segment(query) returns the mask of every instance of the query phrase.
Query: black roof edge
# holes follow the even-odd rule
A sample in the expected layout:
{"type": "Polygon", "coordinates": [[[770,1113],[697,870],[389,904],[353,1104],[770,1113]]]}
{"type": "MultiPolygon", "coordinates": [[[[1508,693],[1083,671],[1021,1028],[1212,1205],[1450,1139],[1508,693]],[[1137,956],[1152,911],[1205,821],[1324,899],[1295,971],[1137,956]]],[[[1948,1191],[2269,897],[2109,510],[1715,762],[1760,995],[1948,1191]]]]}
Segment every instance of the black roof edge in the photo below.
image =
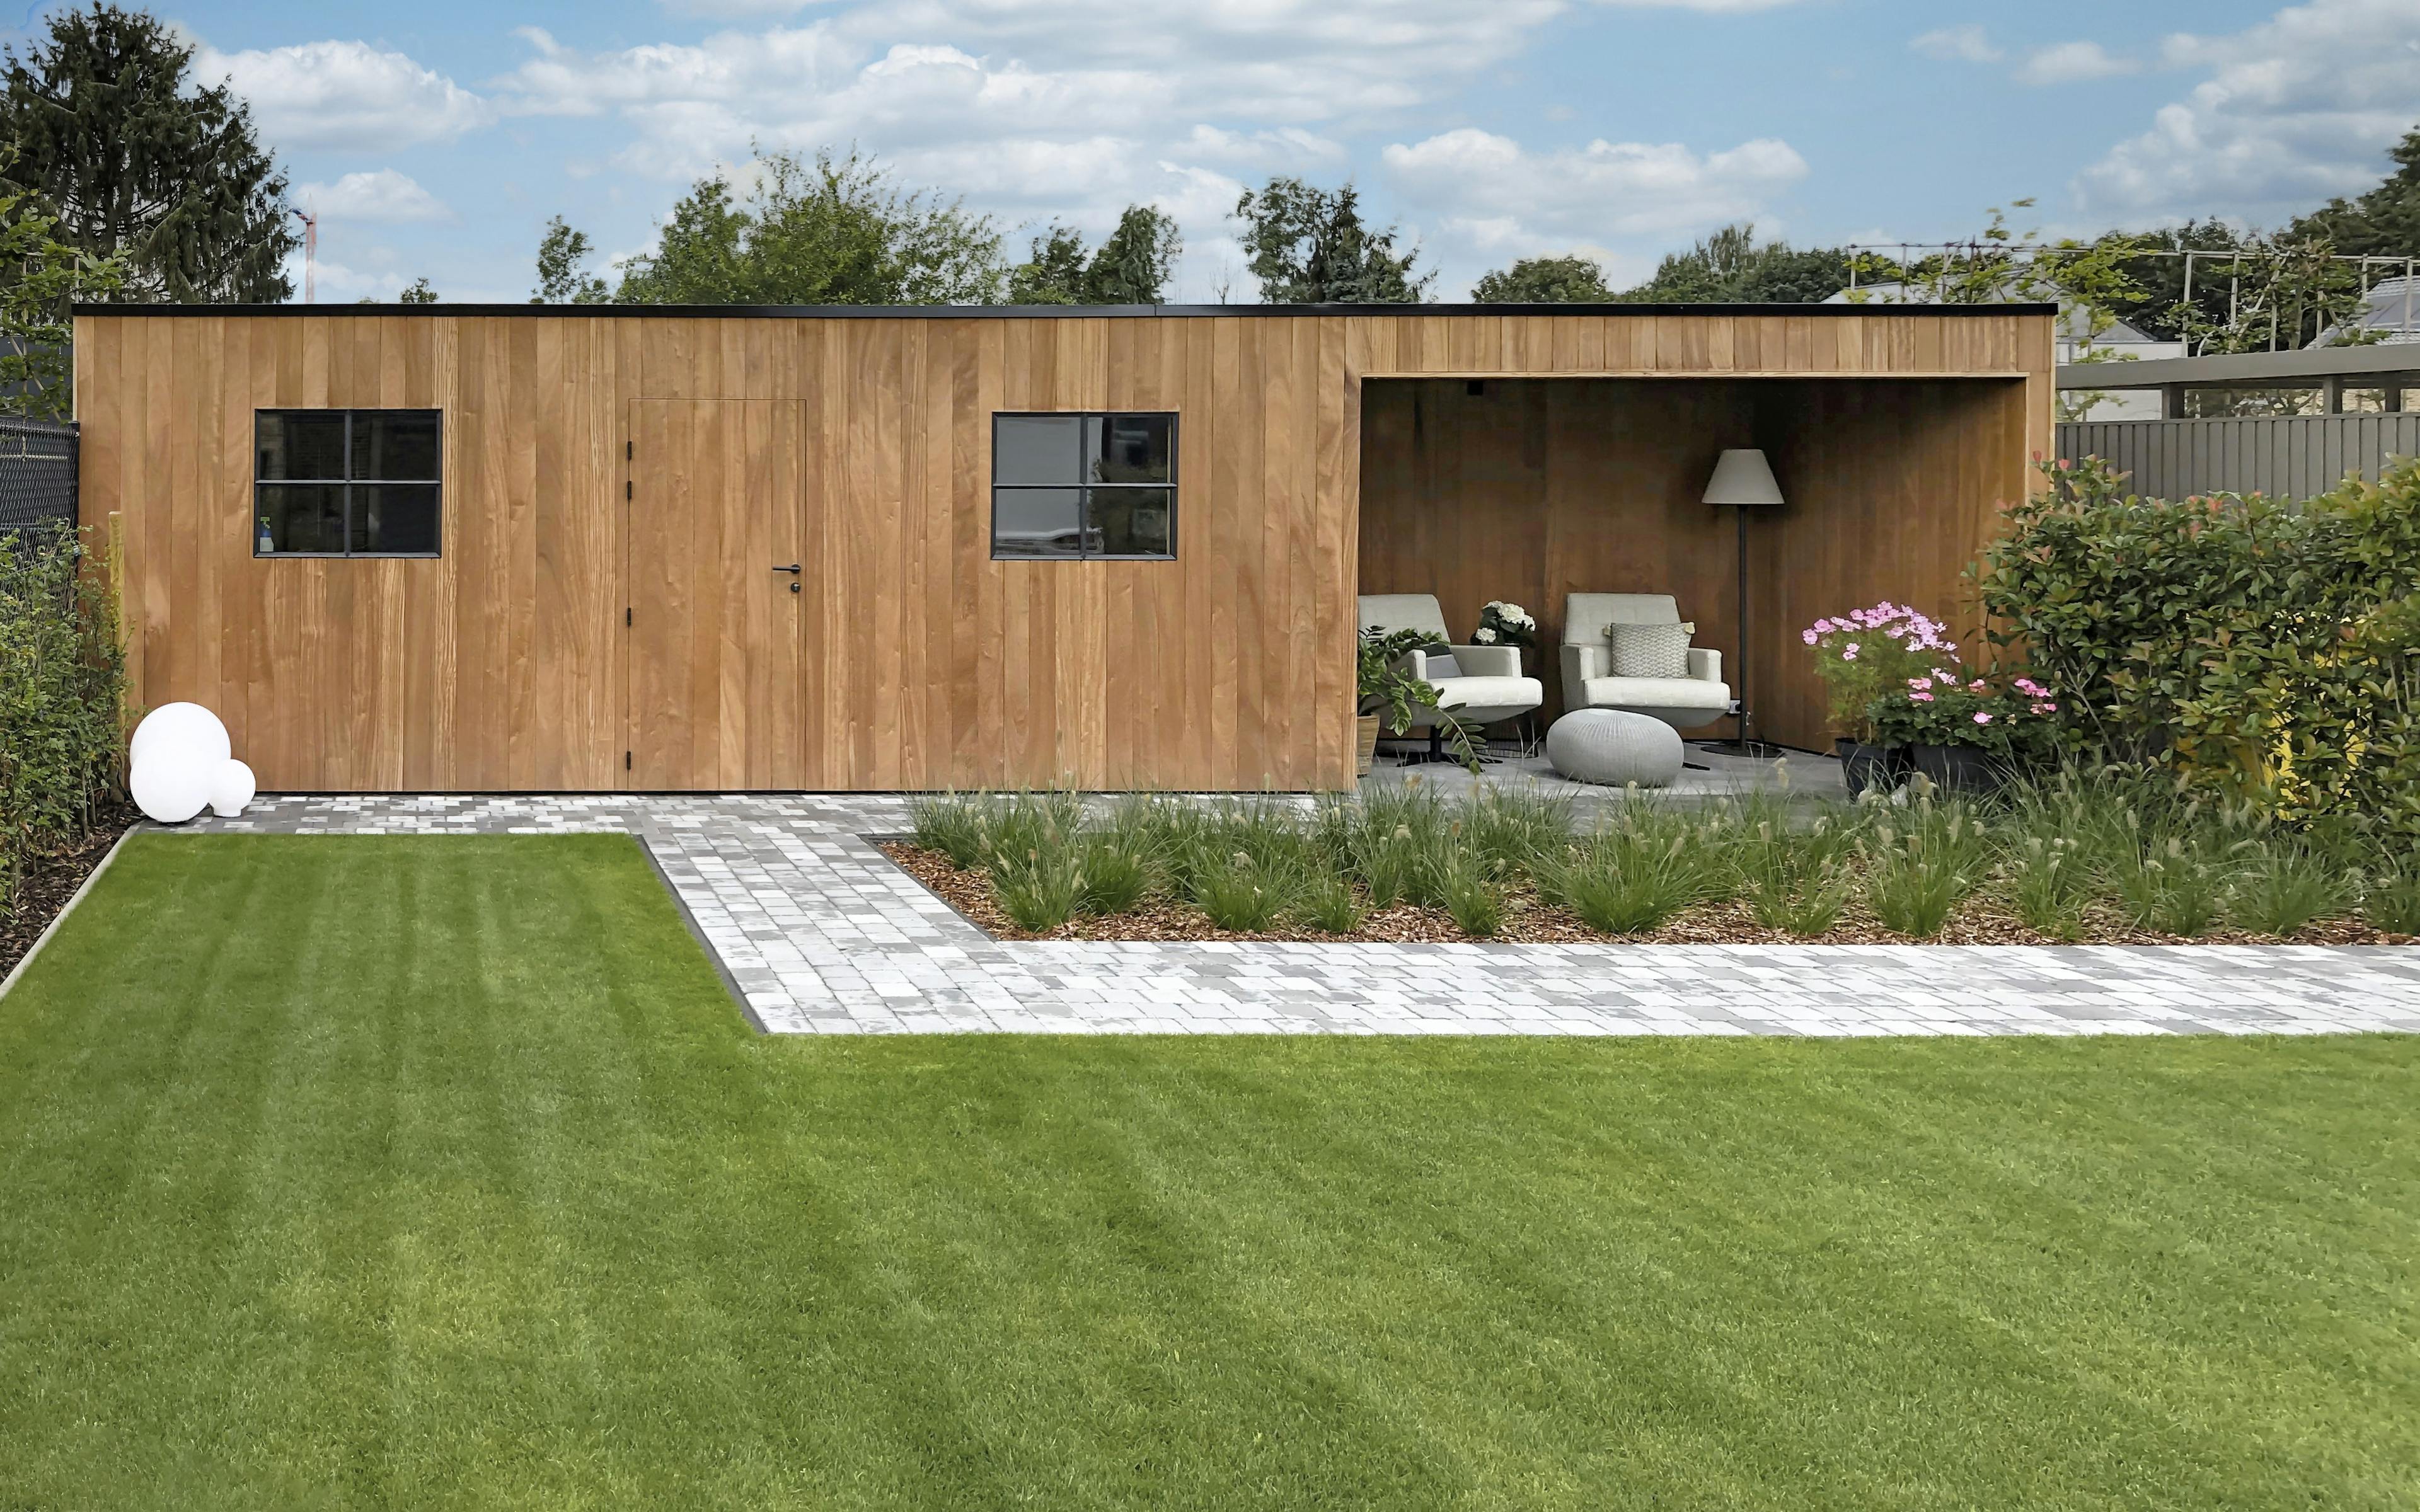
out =
{"type": "Polygon", "coordinates": [[[1822,303],[1286,304],[1035,306],[988,305],[908,305],[904,306],[389,303],[334,305],[237,303],[120,303],[78,301],[70,307],[76,316],[408,316],[841,319],[1152,318],[1361,316],[1723,316],[1919,315],[1953,316],[2056,314],[2056,305],[2047,302],[1992,304],[1822,303]]]}

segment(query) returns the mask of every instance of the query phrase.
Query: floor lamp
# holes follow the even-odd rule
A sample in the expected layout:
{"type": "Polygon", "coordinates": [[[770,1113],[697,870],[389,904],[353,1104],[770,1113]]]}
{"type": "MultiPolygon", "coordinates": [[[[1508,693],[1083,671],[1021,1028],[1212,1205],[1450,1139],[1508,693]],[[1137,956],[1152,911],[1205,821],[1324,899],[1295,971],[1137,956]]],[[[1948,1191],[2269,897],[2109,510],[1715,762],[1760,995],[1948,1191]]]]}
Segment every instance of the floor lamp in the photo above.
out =
{"type": "Polygon", "coordinates": [[[1754,739],[1748,692],[1749,573],[1747,545],[1747,522],[1751,510],[1778,507],[1785,502],[1765,455],[1761,449],[1728,449],[1721,453],[1703,495],[1703,503],[1735,508],[1737,530],[1737,602],[1738,615],[1737,663],[1732,670],[1732,682],[1739,708],[1737,739],[1705,743],[1709,748],[1748,757],[1779,756],[1779,748],[1754,739]]]}

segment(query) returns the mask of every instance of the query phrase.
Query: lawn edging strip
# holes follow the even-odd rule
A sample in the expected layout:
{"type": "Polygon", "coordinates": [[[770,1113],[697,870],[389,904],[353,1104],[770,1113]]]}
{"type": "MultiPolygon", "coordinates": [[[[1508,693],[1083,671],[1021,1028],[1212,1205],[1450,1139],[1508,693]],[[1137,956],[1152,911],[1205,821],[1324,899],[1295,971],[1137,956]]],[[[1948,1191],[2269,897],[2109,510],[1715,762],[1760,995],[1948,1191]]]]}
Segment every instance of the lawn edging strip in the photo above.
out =
{"type": "Polygon", "coordinates": [[[122,832],[97,865],[85,877],[76,889],[37,937],[25,953],[0,981],[0,998],[5,998],[65,921],[70,916],[115,860],[130,837],[141,831],[146,826],[136,825],[122,832]]]}

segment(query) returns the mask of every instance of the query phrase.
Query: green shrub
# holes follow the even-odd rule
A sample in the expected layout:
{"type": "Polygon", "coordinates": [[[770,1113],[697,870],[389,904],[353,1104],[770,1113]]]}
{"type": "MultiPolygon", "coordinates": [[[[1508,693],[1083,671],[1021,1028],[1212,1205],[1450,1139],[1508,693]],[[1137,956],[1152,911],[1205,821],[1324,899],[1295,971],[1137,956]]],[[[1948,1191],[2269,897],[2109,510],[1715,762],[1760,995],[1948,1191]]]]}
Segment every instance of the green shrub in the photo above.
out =
{"type": "Polygon", "coordinates": [[[1793,823],[1780,799],[1758,793],[1739,800],[1734,809],[1737,817],[1727,838],[1728,858],[1753,916],[1764,926],[1807,938],[1834,929],[1847,902],[1854,878],[1846,857],[1857,840],[1854,817],[1836,811],[1820,814],[1804,826],[1793,823]]]}
{"type": "Polygon", "coordinates": [[[1688,848],[1688,837],[1616,831],[1550,869],[1548,896],[1570,909],[1590,928],[1608,934],[1626,935],[1652,933],[1698,900],[1702,886],[1701,866],[1688,848]]]}
{"type": "Polygon", "coordinates": [[[1084,913],[1099,916],[1120,915],[1134,911],[1150,888],[1151,870],[1141,854],[1124,837],[1113,834],[1094,834],[1084,837],[1079,845],[1079,894],[1077,907],[1084,913]]]}
{"type": "Polygon", "coordinates": [[[981,867],[989,855],[989,838],[985,822],[987,810],[982,800],[954,793],[913,799],[909,805],[913,838],[919,847],[943,855],[954,868],[964,871],[981,867]]]}
{"type": "Polygon", "coordinates": [[[2316,921],[2339,915],[2347,902],[2347,881],[2335,864],[2294,843],[2279,842],[2263,849],[2257,859],[2239,877],[2228,898],[2229,921],[2251,933],[2289,939],[2316,921]]]}
{"type": "Polygon", "coordinates": [[[1033,933],[1046,933],[1065,924],[1077,910],[1083,887],[1082,859],[1073,845],[1064,842],[1030,849],[1024,856],[1011,858],[995,853],[990,866],[995,890],[1004,913],[1021,928],[1033,933]]]}
{"type": "Polygon", "coordinates": [[[91,832],[101,800],[121,789],[126,687],[114,589],[81,535],[63,532],[40,537],[0,536],[0,913],[7,912],[17,878],[32,856],[77,841],[91,832]]]}
{"type": "Polygon", "coordinates": [[[1222,861],[1200,857],[1191,869],[1193,900],[1218,928],[1235,933],[1259,933],[1267,930],[1293,903],[1300,889],[1300,877],[1289,873],[1281,863],[1274,867],[1257,860],[1248,853],[1237,850],[1222,861]]]}
{"type": "Polygon", "coordinates": [[[1486,873],[1481,858],[1473,851],[1446,852],[1430,869],[1430,884],[1436,900],[1448,911],[1459,930],[1471,938],[1490,938],[1500,933],[1505,919],[1505,899],[1501,886],[1486,873]]]}
{"type": "Polygon", "coordinates": [[[2081,935],[2085,907],[2090,896],[2090,875],[2079,858],[2075,841],[2064,835],[2024,834],[2009,851],[2006,868],[2010,902],[2026,926],[2059,941],[2072,941],[2081,935]]]}
{"type": "Polygon", "coordinates": [[[1987,833],[1965,805],[1954,801],[1941,804],[1921,797],[1911,809],[1875,821],[1869,836],[1859,844],[1864,864],[1868,905],[1885,927],[1909,938],[1929,939],[1938,935],[1951,912],[1974,887],[1987,855],[1987,833]]]}
{"type": "Polygon", "coordinates": [[[2172,835],[2163,847],[2134,856],[2118,870],[2116,888],[2129,921],[2140,928],[2189,939],[2207,933],[2223,916],[2228,891],[2221,866],[2211,857],[2172,835]]]}
{"type": "Polygon", "coordinates": [[[1573,839],[1572,800],[1567,797],[1544,795],[1531,789],[1480,789],[1466,802],[1458,818],[1460,845],[1474,855],[1490,875],[1505,881],[1533,876],[1539,864],[1560,854],[1573,839]]]}
{"type": "Polygon", "coordinates": [[[2420,935],[2420,863],[2407,856],[2398,863],[2381,867],[2366,875],[2361,896],[2364,919],[2373,928],[2383,933],[2403,935],[2420,935]]]}
{"type": "Polygon", "coordinates": [[[2261,812],[2304,825],[2331,812],[2357,812],[2403,834],[2420,834],[2420,459],[2397,464],[2375,485],[2354,480],[2295,509],[2259,497],[2154,501],[2125,494],[2123,476],[2097,458],[2047,466],[2048,489],[2008,513],[2009,529],[1976,566],[1981,606],[2001,624],[1998,640],[2021,650],[2057,702],[2070,748],[2174,767],[2197,787],[2254,804],[2261,812]]]}
{"type": "Polygon", "coordinates": [[[1352,934],[1359,929],[1366,915],[1351,886],[1340,876],[1324,875],[1314,879],[1303,889],[1296,902],[1296,910],[1314,927],[1330,933],[1352,934]]]}

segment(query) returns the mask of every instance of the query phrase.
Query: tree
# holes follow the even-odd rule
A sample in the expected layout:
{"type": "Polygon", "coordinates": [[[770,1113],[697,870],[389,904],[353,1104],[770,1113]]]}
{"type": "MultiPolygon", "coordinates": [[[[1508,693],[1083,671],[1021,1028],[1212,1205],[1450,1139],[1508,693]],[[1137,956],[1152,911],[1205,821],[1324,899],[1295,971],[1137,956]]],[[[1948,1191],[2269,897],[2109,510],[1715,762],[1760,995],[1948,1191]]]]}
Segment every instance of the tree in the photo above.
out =
{"type": "Polygon", "coordinates": [[[1472,299],[1481,303],[1553,303],[1599,302],[1611,301],[1616,296],[1605,282],[1602,267],[1592,259],[1577,255],[1519,259],[1508,270],[1493,270],[1483,275],[1473,287],[1472,299]]]}
{"type": "Polygon", "coordinates": [[[1174,219],[1153,206],[1129,205],[1087,268],[1088,302],[1109,304],[1150,304],[1163,302],[1166,286],[1182,249],[1182,234],[1174,219]]]}
{"type": "Polygon", "coordinates": [[[1013,304],[1147,304],[1159,303],[1182,246],[1181,233],[1173,219],[1152,206],[1128,206],[1109,237],[1088,257],[1080,232],[1055,223],[1031,242],[1031,260],[1009,270],[1007,301],[1013,304]]]}
{"type": "Polygon", "coordinates": [[[581,304],[607,302],[612,298],[603,280],[587,272],[585,265],[594,252],[589,237],[568,225],[559,214],[549,222],[536,256],[537,287],[531,303],[570,303],[581,304]]]}
{"type": "Polygon", "coordinates": [[[6,50],[7,90],[0,106],[0,138],[15,155],[0,186],[29,194],[40,211],[55,218],[58,239],[99,259],[125,255],[125,292],[143,301],[282,302],[294,291],[281,266],[299,242],[287,204],[287,180],[257,141],[248,111],[226,84],[206,85],[190,77],[194,48],[150,15],[100,3],[53,16],[43,39],[6,50]]]}
{"type": "Polygon", "coordinates": [[[1045,234],[1031,240],[1031,260],[1009,270],[1006,302],[1016,305],[1075,305],[1084,302],[1087,266],[1083,240],[1079,231],[1053,223],[1045,234]]]}
{"type": "Polygon", "coordinates": [[[56,239],[56,219],[36,208],[25,193],[0,191],[0,263],[10,274],[0,285],[0,411],[50,420],[65,419],[70,408],[72,335],[70,308],[73,301],[108,298],[123,286],[127,271],[123,254],[101,259],[56,239]]]}
{"type": "Polygon", "coordinates": [[[396,298],[398,302],[408,304],[433,304],[439,302],[439,295],[433,290],[427,276],[422,276],[399,292],[396,298]]]}
{"type": "Polygon", "coordinates": [[[2291,224],[2288,234],[2300,240],[2325,239],[2338,254],[2405,258],[2420,257],[2420,128],[2413,129],[2388,154],[2397,168],[2379,186],[2350,202],[2340,197],[2291,224]]]}
{"type": "Polygon", "coordinates": [[[1002,282],[999,237],[988,217],[968,215],[960,202],[898,187],[889,172],[854,152],[843,159],[820,152],[811,163],[789,153],[757,153],[752,188],[745,202],[735,200],[730,180],[720,175],[702,180],[675,206],[654,254],[629,261],[616,294],[624,303],[893,304],[991,303],[1002,282]]]}
{"type": "Polygon", "coordinates": [[[1373,233],[1359,220],[1357,189],[1349,182],[1337,192],[1313,188],[1296,177],[1273,177],[1261,192],[1245,192],[1234,214],[1248,224],[1243,244],[1249,255],[1249,269],[1260,284],[1264,303],[1410,303],[1422,301],[1435,273],[1413,276],[1417,249],[1397,254],[1395,228],[1373,233]]]}
{"type": "Polygon", "coordinates": [[[1821,302],[1841,290],[1849,283],[1850,258],[1842,248],[1796,249],[1778,239],[1758,244],[1752,222],[1724,226],[1683,253],[1666,255],[1649,282],[1621,296],[1635,302],[1706,302],[1790,303],[1821,302]]]}

